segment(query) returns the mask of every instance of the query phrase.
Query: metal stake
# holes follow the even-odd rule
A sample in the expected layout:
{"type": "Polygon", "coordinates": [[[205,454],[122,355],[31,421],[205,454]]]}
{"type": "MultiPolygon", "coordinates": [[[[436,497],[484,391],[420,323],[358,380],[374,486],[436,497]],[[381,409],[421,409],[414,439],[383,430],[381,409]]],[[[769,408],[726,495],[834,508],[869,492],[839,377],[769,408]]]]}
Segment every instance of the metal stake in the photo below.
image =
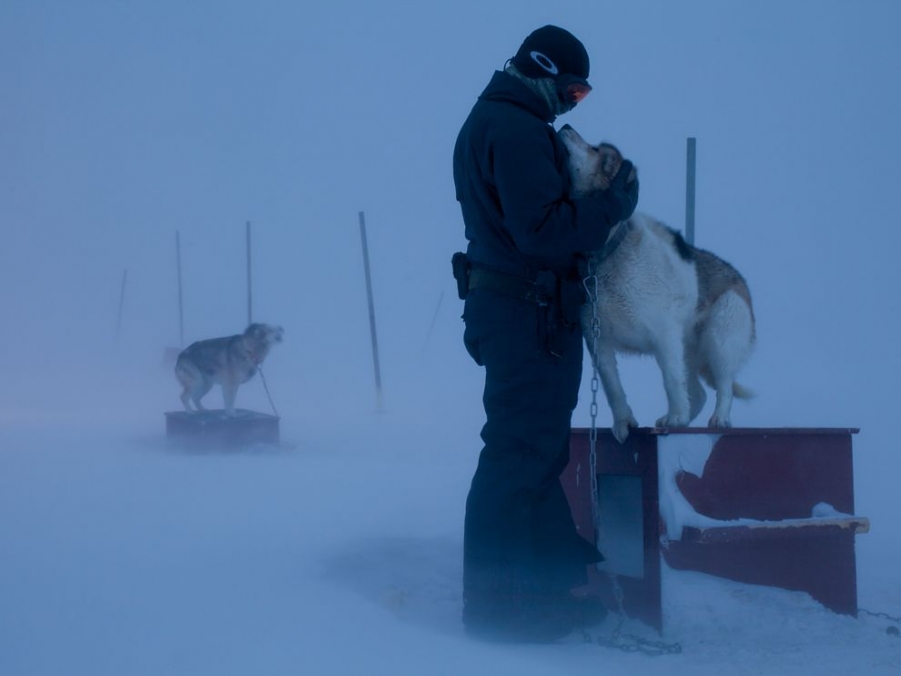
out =
{"type": "Polygon", "coordinates": [[[183,302],[182,270],[181,259],[180,233],[176,230],[177,285],[178,287],[178,301],[179,323],[179,347],[184,347],[184,325],[183,302]]]}
{"type": "Polygon", "coordinates": [[[686,220],[685,231],[686,239],[689,244],[694,245],[695,237],[695,219],[696,165],[696,138],[692,137],[687,137],[687,167],[686,190],[686,220]]]}
{"type": "Polygon", "coordinates": [[[246,221],[246,258],[247,280],[247,321],[248,327],[252,322],[252,277],[251,254],[251,225],[250,221],[246,221]]]}
{"type": "Polygon", "coordinates": [[[373,293],[371,280],[367,238],[366,233],[364,212],[359,211],[359,220],[363,254],[364,264],[364,271],[366,284],[372,348],[373,354],[377,402],[377,410],[382,411],[382,388],[379,359],[373,293]]]}

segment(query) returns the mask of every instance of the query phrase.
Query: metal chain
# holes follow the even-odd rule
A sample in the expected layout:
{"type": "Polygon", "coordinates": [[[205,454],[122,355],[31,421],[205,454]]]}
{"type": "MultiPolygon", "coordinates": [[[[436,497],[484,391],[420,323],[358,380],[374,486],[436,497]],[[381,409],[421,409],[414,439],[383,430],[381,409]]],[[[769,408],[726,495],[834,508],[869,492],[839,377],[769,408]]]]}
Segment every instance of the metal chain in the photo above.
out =
{"type": "Polygon", "coordinates": [[[262,369],[262,365],[258,365],[258,371],[270,404],[276,417],[280,417],[276,408],[270,392],[262,369]]]}
{"type": "MultiPolygon", "coordinates": [[[[599,283],[594,261],[589,263],[588,275],[583,282],[592,312],[591,325],[591,333],[592,347],[591,351],[592,367],[590,416],[591,420],[589,443],[590,484],[592,508],[592,518],[597,541],[602,539],[602,528],[600,515],[599,492],[597,473],[597,437],[598,395],[600,380],[596,358],[600,332],[600,319],[598,313],[599,283]]],[[[618,649],[627,652],[640,652],[649,656],[656,656],[682,653],[681,644],[650,640],[631,634],[623,633],[622,629],[626,618],[623,590],[617,575],[608,570],[607,575],[611,585],[616,604],[617,622],[609,638],[598,636],[594,637],[583,631],[583,640],[605,647],[618,649]]]]}
{"type": "Polygon", "coordinates": [[[592,501],[592,514],[593,524],[596,533],[600,534],[600,515],[598,499],[597,460],[596,448],[597,444],[597,430],[599,375],[595,357],[600,335],[600,323],[597,305],[599,281],[592,267],[589,267],[589,275],[583,281],[592,313],[591,327],[592,343],[591,355],[592,359],[591,400],[590,409],[591,425],[589,438],[590,446],[589,460],[590,468],[590,485],[592,501]]]}
{"type": "Polygon", "coordinates": [[[863,608],[858,608],[858,613],[866,614],[866,615],[883,619],[885,619],[901,624],[901,617],[892,616],[887,613],[879,611],[870,611],[863,608]]]}
{"type": "Polygon", "coordinates": [[[610,638],[600,637],[594,637],[583,631],[583,640],[587,643],[592,643],[607,648],[611,648],[630,653],[641,653],[648,656],[656,656],[682,654],[682,644],[648,640],[633,634],[617,633],[612,634],[610,638]]]}

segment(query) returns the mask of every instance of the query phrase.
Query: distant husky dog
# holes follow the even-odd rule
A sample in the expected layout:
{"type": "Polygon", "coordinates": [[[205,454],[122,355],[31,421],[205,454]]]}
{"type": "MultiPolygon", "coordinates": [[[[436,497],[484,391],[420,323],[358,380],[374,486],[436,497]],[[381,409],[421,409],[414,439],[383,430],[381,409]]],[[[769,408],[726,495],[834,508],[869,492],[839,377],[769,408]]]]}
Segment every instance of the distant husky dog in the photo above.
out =
{"type": "MultiPolygon", "coordinates": [[[[687,244],[678,232],[643,214],[637,213],[614,228],[604,248],[590,255],[590,269],[596,277],[596,289],[592,289],[593,277],[587,278],[591,300],[582,308],[582,329],[613,415],[613,436],[622,443],[638,424],[627,401],[618,372],[616,352],[653,355],[661,369],[669,411],[655,422],[658,427],[684,427],[697,417],[708,397],[698,377],[716,391],[716,406],[707,426],[717,428],[730,427],[733,397],[748,399],[753,394],[734,381],[737,373],[749,357],[755,340],[755,322],[749,288],[741,275],[731,265],[711,253],[687,244]],[[597,337],[593,327],[597,317],[597,337]]],[[[574,195],[607,189],[623,158],[613,145],[591,146],[567,124],[558,133],[568,151],[574,195]]]]}
{"type": "Polygon", "coordinates": [[[198,411],[205,410],[200,401],[216,383],[222,386],[224,407],[228,415],[234,415],[234,403],[238,387],[249,380],[258,370],[273,345],[282,342],[283,328],[260,323],[251,323],[241,335],[203,340],[193,343],[179,354],[175,367],[175,374],[183,389],[180,397],[185,409],[191,411],[190,401],[198,411]]]}

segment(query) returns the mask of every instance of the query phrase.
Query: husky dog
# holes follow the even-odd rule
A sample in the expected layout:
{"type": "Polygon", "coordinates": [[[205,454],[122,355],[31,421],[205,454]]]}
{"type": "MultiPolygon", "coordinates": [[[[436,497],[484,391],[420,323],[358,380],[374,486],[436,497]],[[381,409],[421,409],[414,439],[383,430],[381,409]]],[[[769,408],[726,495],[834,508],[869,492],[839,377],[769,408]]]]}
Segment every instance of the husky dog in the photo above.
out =
{"type": "Polygon", "coordinates": [[[175,374],[183,389],[180,397],[185,409],[191,411],[190,401],[198,411],[205,410],[200,401],[216,383],[222,385],[224,407],[228,415],[234,415],[234,403],[238,387],[249,380],[257,371],[273,345],[282,342],[283,328],[260,323],[251,323],[241,335],[203,340],[193,343],[179,354],[175,367],[175,374]]]}
{"type": "MultiPolygon", "coordinates": [[[[583,332],[613,415],[612,432],[618,441],[623,442],[638,424],[627,401],[617,368],[616,352],[653,354],[662,372],[669,411],[655,422],[658,427],[685,427],[701,412],[707,397],[700,378],[716,391],[716,406],[707,426],[717,428],[730,427],[733,397],[747,399],[753,395],[735,381],[736,374],[749,357],[755,340],[755,322],[749,288],[741,275],[730,264],[711,253],[689,245],[678,232],[643,214],[637,213],[614,228],[604,248],[590,255],[589,301],[582,309],[583,332]]],[[[612,145],[592,146],[567,124],[558,133],[568,151],[574,195],[606,189],[623,159],[612,145]]]]}

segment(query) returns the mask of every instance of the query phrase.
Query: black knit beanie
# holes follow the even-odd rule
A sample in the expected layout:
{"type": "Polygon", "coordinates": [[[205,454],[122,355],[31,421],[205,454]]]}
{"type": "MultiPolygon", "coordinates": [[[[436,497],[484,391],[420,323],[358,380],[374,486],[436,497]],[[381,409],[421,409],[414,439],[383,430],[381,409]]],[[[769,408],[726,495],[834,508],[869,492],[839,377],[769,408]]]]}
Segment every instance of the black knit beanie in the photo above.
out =
{"type": "Polygon", "coordinates": [[[587,80],[590,66],[589,57],[584,45],[571,33],[557,26],[547,25],[532,32],[524,41],[512,60],[513,65],[524,75],[531,78],[541,78],[550,77],[556,79],[559,75],[568,74],[587,80]]]}

